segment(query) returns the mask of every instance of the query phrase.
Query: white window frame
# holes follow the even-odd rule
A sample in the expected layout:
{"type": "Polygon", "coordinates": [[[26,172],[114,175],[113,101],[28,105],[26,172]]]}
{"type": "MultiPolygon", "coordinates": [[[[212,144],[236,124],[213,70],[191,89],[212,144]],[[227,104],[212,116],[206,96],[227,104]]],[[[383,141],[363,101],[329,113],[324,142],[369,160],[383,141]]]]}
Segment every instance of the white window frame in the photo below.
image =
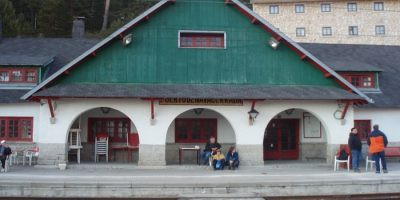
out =
{"type": "Polygon", "coordinates": [[[225,31],[210,31],[192,30],[179,30],[178,33],[178,48],[201,49],[226,49],[227,47],[227,35],[225,31]],[[224,46],[223,48],[215,47],[182,47],[180,42],[181,40],[181,33],[203,33],[207,34],[208,33],[212,34],[214,33],[219,34],[223,34],[224,36],[224,46]]]}
{"type": "Polygon", "coordinates": [[[386,34],[386,30],[385,25],[376,25],[375,28],[375,33],[377,36],[381,36],[386,34]],[[380,30],[380,31],[377,30],[380,28],[383,28],[381,29],[380,30]],[[380,32],[381,31],[383,30],[383,32],[380,32]]]}
{"type": "Polygon", "coordinates": [[[295,13],[305,13],[305,4],[295,4],[295,13]],[[298,12],[297,8],[302,8],[301,12],[298,12]]]}
{"type": "Polygon", "coordinates": [[[332,12],[332,7],[331,3],[321,3],[321,12],[332,12]],[[329,6],[329,10],[324,10],[325,7],[323,6],[329,6]]]}
{"type": "Polygon", "coordinates": [[[279,14],[279,5],[269,5],[269,14],[279,14]],[[275,7],[276,9],[276,11],[275,9],[273,13],[272,11],[272,8],[275,7]]]}
{"type": "Polygon", "coordinates": [[[322,36],[332,36],[333,34],[332,27],[328,26],[324,27],[322,27],[322,36]],[[329,34],[325,34],[325,31],[323,30],[329,30],[329,34]]]}
{"type": "Polygon", "coordinates": [[[373,6],[373,10],[376,11],[384,11],[384,2],[374,2],[373,6]],[[378,7],[380,8],[378,9],[376,8],[378,8],[377,5],[382,5],[378,7]]]}
{"type": "Polygon", "coordinates": [[[305,37],[306,35],[306,28],[304,27],[297,27],[296,30],[296,37],[305,37]],[[299,33],[298,30],[303,30],[303,31],[304,34],[302,35],[297,34],[299,33]]]}
{"type": "Polygon", "coordinates": [[[347,3],[347,11],[350,12],[357,12],[358,10],[358,6],[356,2],[351,2],[347,3]],[[350,7],[350,5],[353,5],[355,7],[350,7]],[[354,10],[352,9],[355,8],[354,10]]]}

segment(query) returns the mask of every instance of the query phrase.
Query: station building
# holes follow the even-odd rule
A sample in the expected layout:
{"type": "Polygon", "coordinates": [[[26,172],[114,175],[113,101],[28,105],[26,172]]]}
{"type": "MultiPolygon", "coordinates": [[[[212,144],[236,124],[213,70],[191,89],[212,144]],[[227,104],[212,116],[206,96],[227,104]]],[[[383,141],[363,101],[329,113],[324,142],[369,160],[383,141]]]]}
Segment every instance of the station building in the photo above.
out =
{"type": "MultiPolygon", "coordinates": [[[[361,67],[372,67],[376,64],[352,66],[343,65],[349,57],[336,46],[336,51],[343,54],[344,61],[340,63],[341,57],[331,52],[332,46],[326,45],[296,43],[237,0],[187,1],[162,0],[103,40],[94,40],[83,38],[57,39],[19,39],[3,38],[0,43],[0,85],[0,137],[19,149],[37,147],[39,151],[38,163],[52,165],[77,162],[78,158],[82,162],[95,162],[96,139],[105,135],[108,139],[108,161],[135,163],[142,166],[161,166],[179,163],[179,148],[203,147],[210,137],[214,136],[221,145],[224,153],[233,145],[238,149],[242,165],[263,165],[265,160],[290,160],[330,162],[341,144],[346,144],[349,132],[356,122],[364,132],[368,132],[377,109],[393,110],[379,107],[385,102],[369,97],[368,92],[378,99],[389,82],[378,83],[382,73],[387,72],[377,66],[372,70],[365,70],[361,67]],[[365,72],[373,75],[371,81],[361,76],[365,72]],[[79,140],[79,146],[77,150],[72,143],[79,140]],[[360,77],[357,83],[353,77],[360,77]],[[375,101],[381,103],[374,107],[375,101]]],[[[195,156],[186,151],[182,158],[184,163],[193,163],[195,156]]],[[[400,141],[400,136],[388,135],[389,139],[400,141]]],[[[353,52],[357,52],[358,46],[349,46],[353,52]]],[[[353,58],[362,59],[354,53],[353,58]]]]}

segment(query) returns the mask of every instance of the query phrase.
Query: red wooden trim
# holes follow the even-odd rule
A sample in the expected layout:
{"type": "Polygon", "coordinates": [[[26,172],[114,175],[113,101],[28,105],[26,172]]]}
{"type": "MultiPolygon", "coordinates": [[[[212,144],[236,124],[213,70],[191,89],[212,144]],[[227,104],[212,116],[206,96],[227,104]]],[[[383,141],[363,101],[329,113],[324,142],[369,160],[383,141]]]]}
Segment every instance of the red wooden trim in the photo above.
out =
{"type": "Polygon", "coordinates": [[[357,80],[359,84],[360,85],[354,85],[355,87],[362,88],[375,88],[376,83],[375,80],[375,75],[373,72],[363,73],[351,73],[347,72],[345,73],[340,73],[340,75],[341,75],[352,84],[352,79],[355,78],[359,80],[357,80]],[[371,86],[364,86],[363,83],[363,78],[370,78],[371,80],[371,86]]]}
{"type": "Polygon", "coordinates": [[[32,142],[33,140],[33,129],[34,131],[33,117],[24,117],[6,116],[2,116],[1,118],[0,116],[0,121],[4,121],[5,123],[4,137],[0,137],[1,140],[12,141],[23,141],[32,142]],[[9,137],[9,121],[11,120],[16,120],[18,121],[17,132],[18,136],[16,137],[9,137]],[[26,120],[30,122],[31,138],[22,138],[22,132],[23,128],[22,123],[23,120],[26,120]]]}
{"type": "Polygon", "coordinates": [[[362,140],[367,140],[368,134],[372,133],[371,132],[371,124],[372,124],[370,119],[356,119],[358,120],[354,120],[354,129],[355,127],[358,131],[358,134],[359,136],[361,128],[360,129],[360,124],[357,123],[366,123],[364,122],[368,123],[367,132],[364,139],[364,137],[359,138],[362,140]]]}
{"type": "Polygon", "coordinates": [[[94,57],[98,56],[97,55],[97,54],[94,50],[94,53],[93,51],[91,55],[94,57]]]}
{"type": "Polygon", "coordinates": [[[259,22],[257,18],[253,18],[251,21],[252,24],[257,24],[259,22]]]}
{"type": "Polygon", "coordinates": [[[301,60],[305,60],[307,57],[307,55],[303,54],[301,56],[301,60]]]}
{"type": "Polygon", "coordinates": [[[223,33],[203,32],[201,33],[193,32],[180,32],[180,47],[187,47],[214,48],[224,48],[225,46],[225,34],[223,33]],[[197,44],[197,39],[199,38],[204,39],[206,40],[206,44],[197,44]],[[215,39],[219,38],[221,43],[217,44],[218,43],[212,44],[211,41],[214,37],[215,39]],[[183,43],[183,40],[190,40],[191,44],[188,45],[183,43]]]}
{"type": "Polygon", "coordinates": [[[51,98],[47,98],[47,100],[49,108],[51,115],[52,118],[56,117],[55,116],[53,107],[51,98]]]}
{"type": "Polygon", "coordinates": [[[324,78],[328,78],[332,76],[332,74],[328,72],[326,72],[324,76],[326,77],[324,78]]]}
{"type": "Polygon", "coordinates": [[[351,103],[351,101],[347,101],[343,112],[342,113],[341,119],[344,119],[347,113],[349,107],[351,103]]]}
{"type": "Polygon", "coordinates": [[[38,72],[37,68],[28,67],[30,68],[24,67],[15,68],[17,67],[10,68],[8,67],[6,68],[2,68],[0,69],[0,73],[4,72],[8,73],[8,81],[0,81],[0,83],[7,83],[5,84],[12,83],[36,83],[38,79],[38,72]],[[17,72],[18,70],[21,74],[21,80],[14,80],[13,77],[13,72],[17,72]],[[33,72],[33,79],[32,81],[28,81],[28,73],[31,73],[29,72],[33,72]]]}
{"type": "Polygon", "coordinates": [[[229,5],[232,4],[231,0],[225,0],[225,4],[229,5]]]}
{"type": "Polygon", "coordinates": [[[204,131],[204,123],[207,122],[211,122],[214,127],[213,128],[213,132],[211,136],[215,137],[216,141],[218,141],[217,135],[218,125],[218,120],[215,118],[176,118],[175,121],[175,143],[207,143],[209,138],[205,139],[204,136],[205,132],[204,131]],[[180,122],[186,122],[188,127],[187,130],[187,137],[186,139],[178,137],[177,124],[180,122]],[[197,121],[200,121],[200,138],[196,140],[192,139],[192,128],[191,130],[192,124],[197,121]]]}

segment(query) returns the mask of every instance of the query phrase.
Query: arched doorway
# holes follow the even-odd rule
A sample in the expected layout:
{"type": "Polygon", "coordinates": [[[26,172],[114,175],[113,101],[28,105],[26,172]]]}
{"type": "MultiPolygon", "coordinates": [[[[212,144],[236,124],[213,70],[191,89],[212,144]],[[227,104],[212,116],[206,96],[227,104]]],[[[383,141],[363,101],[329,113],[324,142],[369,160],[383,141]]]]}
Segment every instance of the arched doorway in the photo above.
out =
{"type": "MultiPolygon", "coordinates": [[[[211,136],[215,137],[217,142],[221,144],[221,150],[225,155],[229,149],[229,147],[236,144],[236,138],[235,133],[231,125],[224,116],[214,110],[202,108],[196,108],[185,111],[177,116],[170,125],[167,132],[166,145],[166,163],[170,165],[177,164],[179,163],[179,148],[191,148],[198,146],[201,153],[205,145],[211,136]]],[[[185,152],[181,158],[182,164],[196,164],[197,155],[192,152],[185,152]]]]}
{"type": "Polygon", "coordinates": [[[305,110],[292,108],[294,109],[288,109],[279,113],[272,119],[270,121],[265,129],[263,145],[264,153],[264,160],[292,160],[315,161],[325,162],[327,154],[327,140],[325,128],[319,119],[314,115],[312,113],[305,110]]]}
{"type": "Polygon", "coordinates": [[[95,140],[101,136],[107,138],[107,148],[108,156],[98,156],[98,162],[138,163],[139,136],[138,132],[134,124],[130,118],[121,112],[115,109],[107,107],[98,107],[86,111],[80,114],[74,121],[70,127],[67,140],[68,158],[68,163],[84,162],[82,163],[95,162],[95,140]]]}

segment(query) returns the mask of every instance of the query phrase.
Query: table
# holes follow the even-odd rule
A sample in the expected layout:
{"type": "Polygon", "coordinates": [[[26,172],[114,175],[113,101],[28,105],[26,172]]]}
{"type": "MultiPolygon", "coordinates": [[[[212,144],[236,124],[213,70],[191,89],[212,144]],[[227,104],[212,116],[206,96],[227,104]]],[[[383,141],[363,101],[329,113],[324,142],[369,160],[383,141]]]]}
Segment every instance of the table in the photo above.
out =
{"type": "Polygon", "coordinates": [[[112,146],[111,149],[113,150],[114,156],[114,162],[116,158],[116,151],[120,150],[125,151],[127,152],[128,160],[127,158],[128,162],[132,161],[132,153],[134,150],[138,150],[139,148],[139,146],[112,146]]]}
{"type": "Polygon", "coordinates": [[[182,158],[182,152],[187,151],[194,151],[196,152],[197,160],[197,164],[200,165],[200,150],[201,150],[200,148],[192,147],[191,148],[185,147],[180,147],[179,150],[179,163],[181,166],[182,158]]]}

